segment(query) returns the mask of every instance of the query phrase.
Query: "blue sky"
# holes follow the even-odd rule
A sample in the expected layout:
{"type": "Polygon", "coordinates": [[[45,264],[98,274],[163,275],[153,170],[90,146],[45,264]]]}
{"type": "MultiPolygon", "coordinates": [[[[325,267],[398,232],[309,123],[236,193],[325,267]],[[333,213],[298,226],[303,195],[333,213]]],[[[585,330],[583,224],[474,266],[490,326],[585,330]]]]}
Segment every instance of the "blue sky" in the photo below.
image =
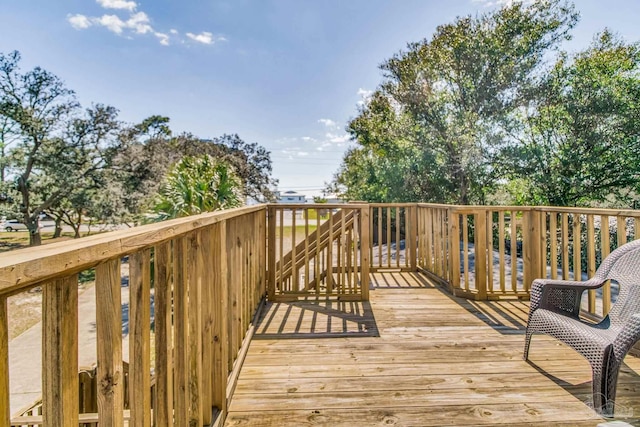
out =
{"type": "MultiPolygon", "coordinates": [[[[411,42],[432,36],[437,25],[453,21],[456,17],[490,10],[504,0],[100,0],[4,0],[0,14],[0,52],[21,51],[23,70],[38,65],[58,75],[75,91],[84,106],[99,102],[118,107],[122,121],[135,123],[153,114],[169,115],[174,132],[188,131],[207,139],[226,133],[237,133],[246,141],[259,143],[271,151],[275,177],[279,179],[281,191],[293,189],[309,195],[318,194],[338,168],[343,153],[350,144],[344,129],[348,120],[357,114],[358,103],[381,82],[379,64],[411,42]]],[[[581,20],[567,49],[576,50],[587,46],[596,32],[608,27],[630,41],[640,40],[640,0],[576,0],[576,6],[581,14],[581,20]]]]}

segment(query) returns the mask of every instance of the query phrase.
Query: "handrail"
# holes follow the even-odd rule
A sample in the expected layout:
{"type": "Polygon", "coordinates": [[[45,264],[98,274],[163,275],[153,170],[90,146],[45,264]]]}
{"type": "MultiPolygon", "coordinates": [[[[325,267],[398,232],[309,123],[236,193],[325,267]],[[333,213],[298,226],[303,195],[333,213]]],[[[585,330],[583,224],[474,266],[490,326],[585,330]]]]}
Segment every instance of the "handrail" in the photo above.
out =
{"type": "Polygon", "coordinates": [[[240,215],[266,210],[266,205],[256,205],[182,218],[121,230],[91,236],[71,241],[66,241],[12,251],[0,255],[0,296],[22,291],[43,281],[62,275],[66,276],[90,268],[106,260],[119,257],[146,247],[150,247],[186,233],[200,229],[240,215]]]}

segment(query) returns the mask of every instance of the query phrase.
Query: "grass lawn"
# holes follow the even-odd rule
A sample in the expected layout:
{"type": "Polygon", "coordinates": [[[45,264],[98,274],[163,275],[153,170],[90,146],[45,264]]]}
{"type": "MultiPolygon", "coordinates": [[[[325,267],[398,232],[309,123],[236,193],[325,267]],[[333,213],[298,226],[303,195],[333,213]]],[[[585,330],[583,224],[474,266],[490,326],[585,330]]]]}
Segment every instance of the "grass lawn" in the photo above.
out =
{"type": "MultiPolygon", "coordinates": [[[[29,247],[29,235],[27,231],[8,232],[2,231],[0,234],[0,253],[22,248],[29,247]]],[[[53,231],[49,232],[41,232],[42,243],[45,244],[63,241],[73,239],[74,233],[72,232],[63,232],[61,237],[53,239],[53,231]]],[[[99,232],[92,232],[91,235],[96,234],[99,232]]],[[[84,232],[83,237],[87,234],[84,232]]]]}
{"type": "MultiPolygon", "coordinates": [[[[296,232],[295,230],[296,238],[296,242],[299,242],[303,240],[305,235],[305,225],[296,225],[296,232]]],[[[282,229],[282,237],[286,240],[291,240],[293,233],[293,226],[283,226],[282,229]]],[[[309,235],[316,230],[316,223],[312,224],[309,224],[309,235]]],[[[280,228],[281,227],[277,227],[276,232],[277,237],[279,232],[280,228]]]]}

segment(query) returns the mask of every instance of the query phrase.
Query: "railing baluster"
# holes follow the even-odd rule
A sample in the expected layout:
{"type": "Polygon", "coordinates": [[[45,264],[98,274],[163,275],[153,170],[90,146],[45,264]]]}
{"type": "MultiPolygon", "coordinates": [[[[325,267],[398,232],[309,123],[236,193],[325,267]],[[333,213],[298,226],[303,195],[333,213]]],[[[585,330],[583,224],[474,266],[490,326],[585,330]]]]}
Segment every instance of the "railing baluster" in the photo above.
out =
{"type": "Polygon", "coordinates": [[[573,280],[579,281],[582,280],[581,253],[581,223],[579,214],[573,214],[573,230],[572,234],[573,244],[573,280]]]}
{"type": "Polygon", "coordinates": [[[150,427],[151,420],[150,404],[151,400],[150,391],[150,249],[145,249],[129,256],[130,275],[129,328],[129,346],[130,350],[129,367],[129,382],[130,390],[134,390],[130,395],[131,420],[129,424],[133,427],[150,427]]]}
{"type": "MultiPolygon", "coordinates": [[[[609,216],[603,215],[601,217],[601,259],[604,260],[609,255],[610,251],[610,237],[609,220],[609,216]]],[[[611,285],[609,281],[603,288],[603,311],[602,315],[605,316],[607,315],[611,307],[611,285]]]]}
{"type": "Polygon", "coordinates": [[[278,212],[277,217],[274,217],[275,226],[277,230],[277,243],[274,243],[275,248],[277,248],[277,255],[276,259],[278,268],[277,273],[276,293],[281,295],[285,292],[286,288],[284,277],[284,209],[279,207],[277,211],[278,212]]]}
{"type": "Polygon", "coordinates": [[[173,381],[172,374],[173,362],[172,313],[171,271],[170,258],[171,242],[165,242],[156,246],[154,250],[154,320],[155,342],[155,376],[156,388],[154,408],[155,426],[168,426],[173,424],[173,381]]]}
{"type": "Polygon", "coordinates": [[[299,277],[297,265],[296,246],[297,246],[296,235],[296,208],[291,209],[292,218],[291,235],[291,253],[292,289],[294,291],[299,291],[299,277]]]}
{"type": "Polygon", "coordinates": [[[213,322],[213,273],[211,269],[213,259],[212,244],[212,226],[201,231],[201,239],[198,256],[199,263],[198,272],[201,278],[201,328],[202,332],[201,336],[202,344],[201,361],[202,365],[201,388],[201,397],[203,412],[202,421],[204,425],[210,425],[212,421],[213,396],[213,387],[211,383],[213,380],[213,350],[214,340],[212,328],[213,322]]]}
{"type": "Polygon", "coordinates": [[[305,267],[304,274],[304,281],[303,286],[304,290],[308,290],[310,281],[309,280],[310,270],[309,263],[310,265],[309,250],[309,214],[310,210],[306,207],[303,212],[304,212],[304,216],[305,222],[304,220],[305,234],[305,241],[304,248],[305,246],[304,257],[304,263],[305,267]]]}
{"type": "Polygon", "coordinates": [[[468,215],[465,213],[462,218],[463,218],[462,232],[463,236],[463,261],[464,287],[467,292],[470,288],[469,277],[469,270],[468,247],[468,215]]]}
{"type": "Polygon", "coordinates": [[[321,294],[320,293],[320,286],[321,282],[320,278],[321,266],[321,254],[320,250],[321,242],[321,210],[316,209],[316,245],[314,265],[314,270],[315,290],[317,295],[321,294]]]}
{"type": "Polygon", "coordinates": [[[395,235],[395,244],[396,268],[400,268],[400,238],[401,216],[401,208],[396,206],[395,209],[395,226],[396,230],[395,235]]]}
{"type": "Polygon", "coordinates": [[[505,294],[506,290],[505,253],[505,222],[504,211],[500,209],[499,214],[499,257],[500,291],[505,294]]]}
{"type": "Polygon", "coordinates": [[[332,240],[334,225],[333,214],[329,214],[329,226],[328,235],[326,268],[327,272],[326,281],[326,295],[333,293],[333,266],[334,262],[333,257],[333,240],[332,240]]]}
{"type": "Polygon", "coordinates": [[[510,256],[511,268],[511,292],[517,292],[517,279],[518,271],[517,248],[517,212],[511,209],[509,218],[511,232],[510,235],[511,252],[510,256]]]}
{"type": "Polygon", "coordinates": [[[568,221],[569,215],[568,213],[562,213],[562,231],[561,229],[562,237],[562,262],[563,280],[569,280],[569,225],[568,221]]]}
{"type": "MultiPolygon", "coordinates": [[[[214,225],[212,249],[214,254],[213,275],[213,290],[214,312],[212,332],[214,336],[213,355],[214,360],[213,402],[222,413],[223,417],[226,416],[227,406],[227,382],[229,371],[227,363],[229,350],[228,305],[228,270],[227,247],[227,221],[214,225]]],[[[275,223],[273,227],[275,235],[275,223]]],[[[275,262],[271,265],[275,267],[275,262]]]]}
{"type": "Polygon", "coordinates": [[[345,290],[346,285],[345,280],[347,253],[347,238],[346,234],[347,230],[345,224],[345,217],[347,216],[347,212],[344,209],[342,212],[342,216],[340,219],[340,238],[338,241],[338,276],[339,278],[338,293],[343,295],[346,293],[345,290]],[[342,253],[340,256],[340,251],[342,253]]]}
{"type": "Polygon", "coordinates": [[[189,426],[198,426],[202,425],[202,383],[201,379],[202,373],[202,331],[201,327],[202,305],[201,287],[202,281],[199,266],[201,264],[199,232],[194,232],[188,237],[187,258],[188,290],[188,371],[187,375],[188,387],[190,391],[189,410],[189,426]]]}
{"type": "Polygon", "coordinates": [[[494,288],[493,255],[493,211],[487,209],[486,216],[486,230],[487,264],[487,287],[488,293],[494,294],[494,288]]]}
{"type": "MultiPolygon", "coordinates": [[[[588,277],[593,277],[596,271],[595,258],[595,239],[594,216],[590,214],[587,217],[587,269],[588,277]]],[[[592,314],[596,314],[596,293],[594,289],[588,290],[588,311],[592,314]]]]}
{"type": "Polygon", "coordinates": [[[383,234],[382,227],[383,215],[383,211],[381,206],[379,206],[378,209],[378,232],[377,236],[378,258],[378,263],[377,267],[381,267],[383,266],[382,262],[383,234]]]}
{"type": "Polygon", "coordinates": [[[557,258],[558,254],[557,247],[558,243],[557,222],[557,213],[551,212],[549,215],[549,232],[550,236],[549,240],[550,248],[550,261],[551,279],[557,279],[558,275],[557,274],[557,258]]]}
{"type": "Polygon", "coordinates": [[[173,246],[174,252],[173,256],[174,264],[174,331],[175,337],[174,352],[175,364],[174,373],[175,401],[174,422],[177,427],[189,427],[189,406],[191,398],[191,391],[188,385],[187,373],[188,369],[188,338],[189,332],[188,315],[189,307],[188,302],[187,265],[186,261],[187,247],[187,237],[183,236],[176,239],[173,246]]]}
{"type": "Polygon", "coordinates": [[[96,319],[97,339],[98,411],[101,425],[119,427],[123,427],[123,409],[124,375],[122,363],[122,319],[120,259],[112,259],[96,266],[96,319]]]}
{"type": "Polygon", "coordinates": [[[387,263],[387,267],[390,268],[391,266],[391,253],[392,255],[391,246],[392,239],[391,228],[391,207],[387,207],[386,210],[387,217],[386,226],[386,243],[387,263]]]}
{"type": "Polygon", "coordinates": [[[58,279],[43,285],[42,340],[42,373],[43,407],[44,424],[48,426],[74,426],[78,424],[79,402],[78,367],[78,286],[77,275],[58,279]]]}
{"type": "Polygon", "coordinates": [[[617,227],[617,247],[619,247],[627,243],[626,221],[624,217],[620,216],[619,215],[616,219],[617,227]]]}

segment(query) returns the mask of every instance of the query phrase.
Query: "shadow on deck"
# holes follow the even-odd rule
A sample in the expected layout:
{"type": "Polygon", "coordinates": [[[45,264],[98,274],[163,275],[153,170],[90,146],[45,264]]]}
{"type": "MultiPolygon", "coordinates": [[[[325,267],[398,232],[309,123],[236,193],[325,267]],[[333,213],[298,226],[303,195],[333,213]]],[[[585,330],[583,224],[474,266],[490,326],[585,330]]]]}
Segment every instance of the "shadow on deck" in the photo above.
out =
{"type": "MultiPolygon", "coordinates": [[[[594,426],[604,421],[590,409],[591,376],[589,364],[571,349],[548,337],[534,336],[529,364],[521,359],[529,303],[517,300],[493,302],[477,302],[454,297],[421,273],[372,273],[370,303],[310,301],[272,304],[263,312],[243,366],[229,410],[226,426],[366,426],[517,425],[594,426]]],[[[640,359],[628,355],[620,375],[617,400],[617,419],[640,426],[640,359]]]]}

